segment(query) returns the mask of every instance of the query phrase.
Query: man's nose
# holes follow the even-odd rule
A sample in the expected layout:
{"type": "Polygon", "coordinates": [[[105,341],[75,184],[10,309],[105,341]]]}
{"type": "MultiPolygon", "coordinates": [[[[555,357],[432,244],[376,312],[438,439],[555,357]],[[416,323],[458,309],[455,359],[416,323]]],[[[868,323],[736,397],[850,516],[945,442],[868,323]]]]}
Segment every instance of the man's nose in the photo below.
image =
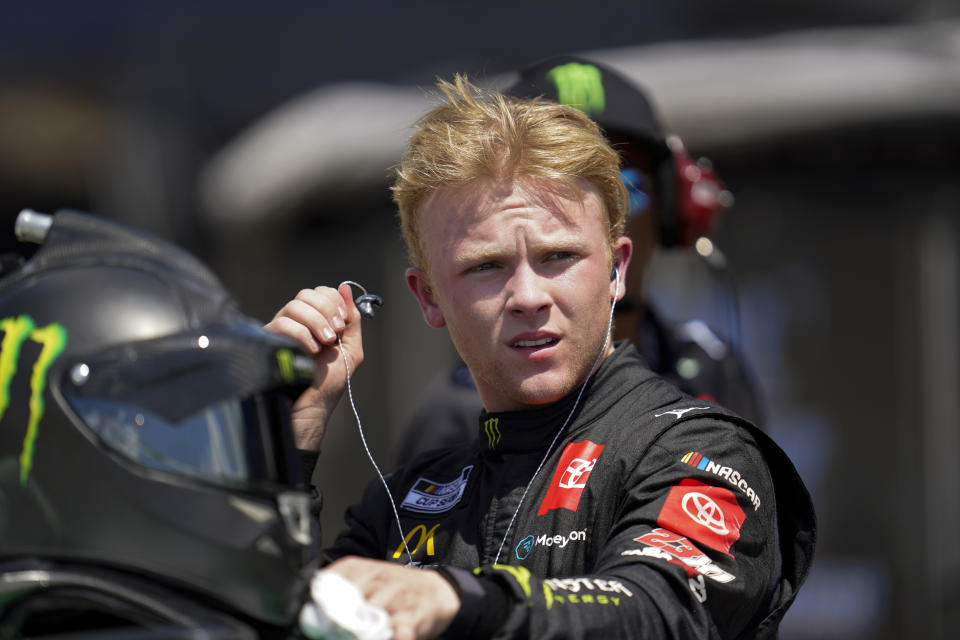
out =
{"type": "Polygon", "coordinates": [[[548,288],[548,279],[539,274],[530,265],[521,265],[513,273],[508,283],[508,289],[507,310],[513,315],[533,315],[549,307],[551,303],[548,288]]]}

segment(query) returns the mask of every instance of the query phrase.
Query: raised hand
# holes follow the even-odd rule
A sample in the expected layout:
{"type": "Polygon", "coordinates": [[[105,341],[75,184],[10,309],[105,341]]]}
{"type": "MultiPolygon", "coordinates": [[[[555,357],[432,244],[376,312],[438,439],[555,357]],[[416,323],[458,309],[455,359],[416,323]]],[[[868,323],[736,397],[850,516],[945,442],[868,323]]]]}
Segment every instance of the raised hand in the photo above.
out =
{"type": "Polygon", "coordinates": [[[346,353],[350,374],[354,373],[363,360],[361,332],[361,316],[353,300],[351,285],[344,283],[337,289],[323,286],[301,290],[294,299],[285,304],[264,328],[297,340],[314,356],[314,382],[293,405],[292,422],[297,448],[318,451],[328,421],[346,386],[347,365],[342,354],[346,353]]]}

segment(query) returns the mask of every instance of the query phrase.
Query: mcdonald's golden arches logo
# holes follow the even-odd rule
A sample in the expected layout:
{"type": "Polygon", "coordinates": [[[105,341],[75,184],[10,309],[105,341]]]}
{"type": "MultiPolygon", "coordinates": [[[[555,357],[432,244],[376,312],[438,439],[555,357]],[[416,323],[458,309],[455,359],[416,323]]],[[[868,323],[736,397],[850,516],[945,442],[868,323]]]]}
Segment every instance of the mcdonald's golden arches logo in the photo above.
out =
{"type": "Polygon", "coordinates": [[[404,537],[404,541],[398,546],[393,555],[393,559],[399,559],[404,552],[406,547],[410,548],[410,552],[412,556],[416,556],[417,552],[426,544],[426,556],[435,556],[434,534],[439,524],[438,523],[428,530],[424,524],[420,524],[415,527],[404,537]],[[409,546],[415,535],[419,536],[415,545],[411,547],[409,546]]]}

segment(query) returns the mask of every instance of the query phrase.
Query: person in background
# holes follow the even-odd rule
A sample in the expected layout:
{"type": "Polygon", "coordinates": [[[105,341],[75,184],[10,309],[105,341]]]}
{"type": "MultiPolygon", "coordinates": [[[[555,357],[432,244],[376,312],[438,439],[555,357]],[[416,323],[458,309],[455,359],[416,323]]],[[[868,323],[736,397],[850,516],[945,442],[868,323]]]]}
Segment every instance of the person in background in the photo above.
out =
{"type": "MultiPolygon", "coordinates": [[[[694,397],[711,399],[760,425],[763,420],[762,401],[749,369],[731,337],[721,337],[702,321],[671,322],[657,309],[644,290],[650,262],[657,248],[688,247],[711,232],[720,213],[731,205],[732,197],[706,160],[692,161],[678,137],[665,135],[646,92],[609,66],[580,57],[567,55],[548,58],[520,71],[504,93],[521,98],[542,97],[578,108],[595,120],[621,158],[621,175],[630,198],[625,233],[633,241],[634,251],[624,297],[616,307],[614,337],[631,339],[654,371],[694,397]]],[[[440,373],[431,381],[418,408],[396,437],[395,459],[399,464],[431,448],[469,441],[476,436],[476,418],[483,408],[468,368],[461,362],[454,369],[440,373]]]]}

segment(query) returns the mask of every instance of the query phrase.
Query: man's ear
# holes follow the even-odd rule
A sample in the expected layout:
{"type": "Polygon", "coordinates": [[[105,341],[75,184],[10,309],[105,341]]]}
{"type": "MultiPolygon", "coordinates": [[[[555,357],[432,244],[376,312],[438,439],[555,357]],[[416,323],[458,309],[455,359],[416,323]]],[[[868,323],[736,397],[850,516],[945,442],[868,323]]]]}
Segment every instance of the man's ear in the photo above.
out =
{"type": "Polygon", "coordinates": [[[425,321],[431,328],[441,328],[445,326],[445,320],[431,288],[426,274],[418,268],[412,267],[407,269],[405,276],[407,284],[420,306],[425,321]]]}
{"type": "Polygon", "coordinates": [[[616,269],[616,280],[611,282],[611,296],[616,295],[618,301],[623,298],[626,293],[627,270],[629,265],[632,254],[632,241],[627,236],[622,236],[615,240],[612,247],[613,261],[613,265],[616,269]]]}

